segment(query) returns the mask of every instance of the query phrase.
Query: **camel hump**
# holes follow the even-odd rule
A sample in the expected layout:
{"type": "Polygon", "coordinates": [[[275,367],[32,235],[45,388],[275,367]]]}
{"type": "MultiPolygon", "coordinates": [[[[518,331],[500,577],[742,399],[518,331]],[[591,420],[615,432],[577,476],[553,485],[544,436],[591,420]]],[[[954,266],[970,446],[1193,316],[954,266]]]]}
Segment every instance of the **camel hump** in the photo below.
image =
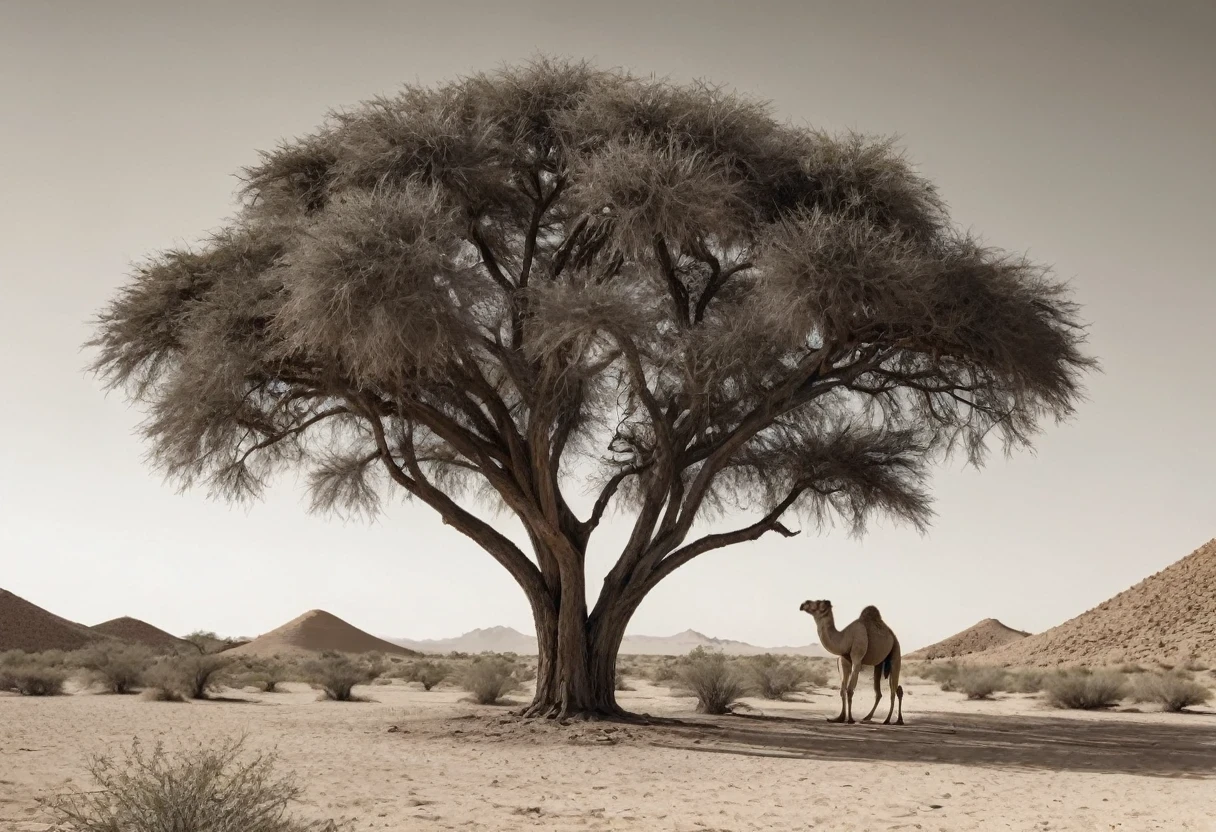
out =
{"type": "Polygon", "coordinates": [[[872,605],[868,605],[861,610],[859,617],[864,620],[876,621],[881,622],[882,618],[880,613],[877,607],[872,605]]]}

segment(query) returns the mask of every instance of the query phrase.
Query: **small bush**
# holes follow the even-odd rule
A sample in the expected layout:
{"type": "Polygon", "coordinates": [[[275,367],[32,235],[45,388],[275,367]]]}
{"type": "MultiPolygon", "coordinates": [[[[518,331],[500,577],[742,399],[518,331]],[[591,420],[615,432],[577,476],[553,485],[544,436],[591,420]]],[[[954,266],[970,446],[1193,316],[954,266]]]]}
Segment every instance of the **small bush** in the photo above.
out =
{"type": "Polygon", "coordinates": [[[1077,671],[1063,671],[1046,678],[1044,684],[1049,703],[1058,708],[1091,710],[1109,707],[1117,703],[1126,693],[1126,685],[1123,675],[1109,671],[1091,672],[1077,671]]]}
{"type": "Polygon", "coordinates": [[[615,674],[614,683],[614,687],[616,691],[626,692],[635,690],[629,685],[627,680],[623,673],[618,670],[615,674]]]}
{"type": "Polygon", "coordinates": [[[452,672],[450,666],[442,662],[424,660],[413,663],[409,668],[406,679],[420,683],[425,691],[429,691],[449,678],[452,672]]]}
{"type": "Polygon", "coordinates": [[[979,666],[959,668],[954,677],[955,688],[965,694],[968,700],[989,700],[995,692],[1003,689],[1006,683],[1006,673],[1002,668],[979,666]]]}
{"type": "Polygon", "coordinates": [[[929,680],[939,685],[940,689],[945,692],[953,692],[958,690],[958,676],[960,672],[959,664],[951,661],[945,662],[926,662],[915,669],[915,675],[929,680]]]}
{"type": "Polygon", "coordinates": [[[145,677],[146,684],[170,694],[174,694],[191,699],[204,699],[221,688],[225,673],[232,661],[219,655],[198,653],[181,655],[162,659],[147,670],[145,677]]]}
{"type": "Polygon", "coordinates": [[[121,760],[106,756],[92,758],[87,767],[98,788],[72,792],[49,799],[44,805],[55,820],[54,828],[68,832],[164,832],[168,830],[239,830],[243,832],[318,832],[337,829],[332,822],[304,822],[286,814],[290,805],[298,800],[301,791],[292,778],[274,774],[275,756],[266,754],[245,755],[241,739],[219,742],[171,759],[160,743],[146,753],[137,740],[121,760]]]}
{"type": "Polygon", "coordinates": [[[342,654],[334,654],[309,663],[307,667],[307,676],[309,683],[321,690],[325,698],[334,701],[358,701],[353,695],[353,687],[371,682],[376,676],[376,669],[342,654]]]}
{"type": "Polygon", "coordinates": [[[678,665],[674,662],[670,660],[664,660],[653,668],[650,675],[651,680],[656,684],[664,684],[669,683],[678,679],[679,673],[678,665]]]}
{"type": "Polygon", "coordinates": [[[25,696],[55,696],[63,694],[67,673],[59,667],[45,666],[32,660],[22,665],[11,666],[0,672],[4,678],[0,683],[3,689],[14,691],[25,696]]]}
{"type": "Polygon", "coordinates": [[[517,675],[517,666],[511,661],[496,656],[487,656],[475,658],[465,671],[462,681],[463,688],[471,693],[478,704],[488,705],[498,703],[505,695],[519,689],[520,681],[517,675]]]}
{"type": "Polygon", "coordinates": [[[1175,673],[1143,674],[1137,677],[1132,685],[1132,700],[1139,703],[1150,702],[1160,704],[1166,712],[1180,712],[1187,708],[1204,704],[1212,698],[1212,692],[1203,685],[1185,676],[1175,673]]]}
{"type": "Polygon", "coordinates": [[[1031,694],[1041,692],[1045,674],[1040,671],[1029,669],[1020,670],[1007,672],[1002,690],[1012,693],[1031,694]]]}
{"type": "Polygon", "coordinates": [[[776,700],[783,699],[792,694],[805,690],[810,684],[808,669],[805,665],[773,655],[758,655],[748,659],[745,664],[746,672],[756,693],[765,699],[776,700]]]}
{"type": "Polygon", "coordinates": [[[154,685],[150,684],[145,687],[141,693],[141,699],[149,701],[182,703],[186,701],[180,691],[170,686],[154,685]]]}
{"type": "Polygon", "coordinates": [[[697,711],[717,715],[727,713],[731,706],[747,693],[747,686],[741,676],[723,654],[704,650],[700,646],[690,653],[678,674],[680,684],[698,699],[697,711]]]}
{"type": "Polygon", "coordinates": [[[98,685],[110,693],[127,694],[135,692],[143,683],[145,674],[152,661],[152,652],[145,647],[129,644],[99,644],[80,651],[77,655],[77,664],[86,671],[91,684],[98,685]]]}

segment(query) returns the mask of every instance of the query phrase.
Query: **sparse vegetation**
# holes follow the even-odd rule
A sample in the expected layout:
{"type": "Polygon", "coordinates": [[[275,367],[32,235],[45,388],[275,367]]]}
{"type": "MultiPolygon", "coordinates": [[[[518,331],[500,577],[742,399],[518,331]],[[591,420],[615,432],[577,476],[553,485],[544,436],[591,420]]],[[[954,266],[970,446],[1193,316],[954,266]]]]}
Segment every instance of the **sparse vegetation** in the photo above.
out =
{"type": "Polygon", "coordinates": [[[744,663],[744,669],[750,681],[750,687],[761,697],[772,700],[779,700],[795,693],[803,691],[812,684],[811,675],[806,664],[773,655],[763,654],[747,658],[744,663]]]}
{"type": "Polygon", "coordinates": [[[1032,694],[1040,692],[1043,688],[1044,672],[1033,669],[1021,669],[1006,672],[1002,690],[1012,693],[1032,694]]]}
{"type": "Polygon", "coordinates": [[[953,677],[953,684],[956,689],[965,694],[968,700],[986,700],[991,698],[994,693],[1004,689],[1007,682],[1007,674],[1002,668],[985,666],[965,666],[957,669],[953,677]]]}
{"type": "Polygon", "coordinates": [[[1138,676],[1132,681],[1131,694],[1133,701],[1141,703],[1149,702],[1159,704],[1163,710],[1170,712],[1180,712],[1188,708],[1204,704],[1211,700],[1212,692],[1204,685],[1181,673],[1146,673],[1138,676]]]}
{"type": "Polygon", "coordinates": [[[405,678],[421,685],[425,691],[429,691],[449,678],[452,673],[451,667],[446,663],[428,660],[422,660],[412,663],[409,667],[405,678]]]}
{"type": "Polygon", "coordinates": [[[92,758],[87,766],[97,788],[70,792],[50,799],[44,805],[55,821],[54,827],[65,832],[152,832],[222,830],[246,832],[318,832],[337,829],[332,822],[304,822],[286,814],[301,793],[293,778],[275,774],[275,756],[267,754],[245,754],[242,739],[224,741],[171,757],[159,743],[146,752],[137,739],[122,759],[105,756],[92,758]]]}
{"type": "Polygon", "coordinates": [[[68,674],[60,667],[44,664],[34,659],[19,664],[14,664],[0,670],[0,690],[13,691],[25,696],[55,696],[63,694],[68,674]]]}
{"type": "Polygon", "coordinates": [[[620,692],[625,691],[630,691],[635,690],[628,684],[628,680],[622,672],[618,670],[615,674],[614,686],[616,691],[620,692]]]}
{"type": "Polygon", "coordinates": [[[1058,708],[1091,710],[1110,707],[1118,703],[1126,694],[1126,683],[1123,675],[1113,671],[1064,670],[1044,678],[1044,688],[1047,693],[1049,703],[1058,708]]]}
{"type": "Polygon", "coordinates": [[[730,707],[748,692],[748,686],[740,673],[723,654],[695,648],[679,668],[677,677],[681,687],[697,698],[697,711],[717,715],[729,712],[730,707]]]}
{"type": "Polygon", "coordinates": [[[517,674],[518,667],[513,661],[497,656],[479,656],[472,661],[463,674],[462,683],[464,689],[471,693],[475,701],[479,704],[487,705],[499,703],[506,695],[519,689],[521,681],[517,674]]]}
{"type": "Polygon", "coordinates": [[[115,694],[132,694],[143,685],[145,674],[153,660],[153,654],[148,648],[135,644],[105,643],[86,648],[76,655],[76,664],[85,670],[89,682],[115,694]]]}
{"type": "Polygon", "coordinates": [[[224,656],[200,653],[175,656],[163,658],[149,668],[145,675],[146,684],[166,694],[166,701],[171,701],[173,694],[190,699],[205,699],[223,687],[224,675],[232,661],[224,656]]]}
{"type": "Polygon", "coordinates": [[[363,662],[341,654],[322,655],[323,657],[311,662],[307,666],[306,673],[309,683],[321,690],[326,699],[343,702],[359,700],[352,694],[355,686],[369,683],[378,676],[377,669],[363,662]]]}

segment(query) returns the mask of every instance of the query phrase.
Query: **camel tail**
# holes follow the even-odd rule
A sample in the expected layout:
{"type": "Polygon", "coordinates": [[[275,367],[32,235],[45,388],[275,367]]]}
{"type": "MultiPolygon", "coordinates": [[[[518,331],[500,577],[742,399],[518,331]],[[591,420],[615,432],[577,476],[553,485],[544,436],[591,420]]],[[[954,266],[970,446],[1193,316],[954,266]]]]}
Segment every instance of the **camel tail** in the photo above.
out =
{"type": "Polygon", "coordinates": [[[882,664],[882,672],[883,678],[889,678],[891,673],[894,651],[885,658],[882,664]]]}

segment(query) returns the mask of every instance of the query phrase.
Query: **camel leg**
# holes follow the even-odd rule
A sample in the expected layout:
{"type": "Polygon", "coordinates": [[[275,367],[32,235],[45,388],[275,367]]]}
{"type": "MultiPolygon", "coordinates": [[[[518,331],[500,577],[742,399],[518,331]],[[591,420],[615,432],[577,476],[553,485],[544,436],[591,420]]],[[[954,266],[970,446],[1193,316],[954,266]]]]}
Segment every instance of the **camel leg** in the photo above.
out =
{"type": "Polygon", "coordinates": [[[841,710],[838,716],[829,720],[830,722],[843,723],[846,718],[846,698],[849,679],[852,673],[852,665],[848,656],[841,656],[839,660],[839,666],[841,674],[840,692],[841,702],[841,710]]]}
{"type": "Polygon", "coordinates": [[[860,722],[867,723],[871,722],[873,717],[882,698],[882,664],[874,666],[874,676],[873,681],[875,696],[875,701],[871,710],[860,722]]]}
{"type": "Polygon", "coordinates": [[[859,674],[862,668],[861,660],[864,654],[852,656],[852,671],[849,676],[847,688],[847,717],[846,722],[850,724],[855,724],[852,712],[852,701],[859,674]]]}
{"type": "Polygon", "coordinates": [[[898,703],[898,714],[897,725],[903,725],[902,708],[903,689],[899,683],[901,659],[897,651],[893,657],[889,682],[891,697],[891,706],[883,724],[890,724],[892,714],[898,703]]]}

